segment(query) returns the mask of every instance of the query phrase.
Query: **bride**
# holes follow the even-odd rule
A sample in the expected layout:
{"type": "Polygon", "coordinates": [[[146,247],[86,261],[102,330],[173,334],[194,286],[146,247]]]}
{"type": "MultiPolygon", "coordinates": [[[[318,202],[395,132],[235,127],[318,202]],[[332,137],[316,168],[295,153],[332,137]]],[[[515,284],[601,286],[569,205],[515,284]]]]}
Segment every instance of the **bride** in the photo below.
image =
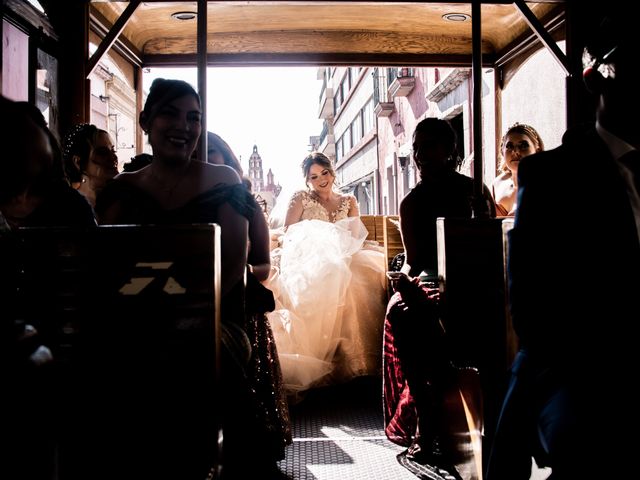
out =
{"type": "Polygon", "coordinates": [[[367,232],[359,217],[359,208],[355,197],[334,191],[335,173],[330,160],[323,153],[313,152],[303,160],[302,169],[308,188],[294,193],[288,204],[283,227],[276,236],[276,247],[272,252],[272,273],[266,283],[276,297],[276,309],[268,315],[274,334],[283,374],[285,387],[292,396],[313,387],[343,382],[357,376],[381,374],[382,330],[386,304],[385,260],[381,248],[366,242],[367,232]]]}

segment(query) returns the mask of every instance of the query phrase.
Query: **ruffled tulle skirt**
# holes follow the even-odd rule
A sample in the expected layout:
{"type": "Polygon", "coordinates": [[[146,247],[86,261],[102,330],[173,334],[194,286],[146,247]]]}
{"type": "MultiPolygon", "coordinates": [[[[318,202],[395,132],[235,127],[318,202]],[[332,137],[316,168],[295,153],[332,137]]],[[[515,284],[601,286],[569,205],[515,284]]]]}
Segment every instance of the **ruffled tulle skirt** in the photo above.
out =
{"type": "Polygon", "coordinates": [[[268,315],[274,335],[281,364],[285,389],[291,394],[299,393],[311,387],[343,382],[355,376],[381,374],[382,335],[386,303],[386,284],[384,255],[381,248],[366,241],[367,231],[359,218],[349,218],[333,223],[317,220],[305,220],[290,226],[272,253],[272,274],[267,282],[276,299],[276,309],[268,315]]]}

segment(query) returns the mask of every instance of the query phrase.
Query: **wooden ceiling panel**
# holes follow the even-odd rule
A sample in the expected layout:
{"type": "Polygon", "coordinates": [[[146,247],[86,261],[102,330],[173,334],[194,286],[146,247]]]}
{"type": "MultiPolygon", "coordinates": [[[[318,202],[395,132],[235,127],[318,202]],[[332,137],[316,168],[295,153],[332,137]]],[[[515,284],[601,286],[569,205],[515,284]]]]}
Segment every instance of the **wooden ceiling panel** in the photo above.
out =
{"type": "MultiPolygon", "coordinates": [[[[218,1],[208,3],[208,53],[231,54],[315,54],[319,53],[471,55],[471,22],[452,22],[442,19],[445,13],[458,13],[471,14],[471,5],[467,3],[415,2],[326,2],[319,1],[285,2],[269,1],[225,2],[218,1]]],[[[158,2],[142,2],[124,29],[123,34],[143,55],[187,55],[196,53],[196,20],[184,21],[172,19],[171,14],[180,11],[196,11],[196,2],[158,2]]],[[[529,30],[528,24],[512,4],[499,3],[482,5],[482,23],[483,53],[498,53],[529,30]]],[[[113,24],[129,2],[94,1],[91,6],[113,24]]],[[[560,2],[527,3],[539,20],[562,6],[560,2]]]]}

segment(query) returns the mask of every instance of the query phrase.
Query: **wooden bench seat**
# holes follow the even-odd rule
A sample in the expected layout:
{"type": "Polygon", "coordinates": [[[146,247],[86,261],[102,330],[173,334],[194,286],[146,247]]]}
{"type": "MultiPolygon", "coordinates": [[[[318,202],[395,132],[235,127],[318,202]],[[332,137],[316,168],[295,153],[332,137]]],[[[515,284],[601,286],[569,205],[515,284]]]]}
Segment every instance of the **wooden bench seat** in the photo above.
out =
{"type": "Polygon", "coordinates": [[[398,222],[400,218],[396,215],[361,215],[361,219],[369,233],[367,240],[377,241],[384,249],[387,269],[391,261],[397,254],[404,251],[400,231],[394,222],[398,222]]]}
{"type": "Polygon", "coordinates": [[[14,448],[31,454],[30,465],[50,463],[51,472],[38,471],[38,477],[65,480],[125,478],[206,478],[210,468],[216,468],[221,435],[219,376],[220,287],[219,228],[215,225],[185,226],[113,226],[88,229],[63,228],[18,230],[2,241],[3,254],[10,253],[12,268],[2,269],[2,285],[13,285],[11,298],[5,300],[12,318],[3,321],[20,321],[36,326],[39,341],[53,353],[51,363],[15,378],[17,384],[30,386],[25,390],[10,389],[18,409],[37,404],[38,410],[14,412],[16,432],[27,431],[14,448]]]}

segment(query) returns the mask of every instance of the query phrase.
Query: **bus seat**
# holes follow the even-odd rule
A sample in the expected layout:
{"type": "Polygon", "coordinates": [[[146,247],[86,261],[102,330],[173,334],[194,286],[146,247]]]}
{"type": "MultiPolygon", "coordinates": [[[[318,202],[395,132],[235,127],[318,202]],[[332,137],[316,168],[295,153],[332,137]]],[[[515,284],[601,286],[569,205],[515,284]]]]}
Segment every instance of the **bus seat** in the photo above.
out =
{"type": "Polygon", "coordinates": [[[442,306],[442,321],[449,340],[453,361],[456,365],[477,368],[479,373],[483,400],[483,418],[485,442],[490,442],[508,377],[509,363],[509,345],[505,297],[502,219],[437,218],[438,272],[442,306]]]}
{"type": "MultiPolygon", "coordinates": [[[[17,268],[13,273],[12,314],[37,328],[39,340],[51,350],[54,360],[36,375],[28,376],[31,404],[40,404],[44,414],[40,419],[51,431],[30,431],[31,440],[45,434],[51,449],[42,455],[54,458],[52,479],[67,480],[121,478],[204,478],[220,469],[218,450],[221,444],[219,374],[219,227],[215,225],[183,226],[107,226],[89,229],[65,228],[32,228],[13,232],[12,250],[17,268]]],[[[20,447],[31,449],[28,437],[20,447]]],[[[41,423],[32,425],[34,429],[46,426],[41,423]]],[[[17,423],[16,429],[24,428],[24,423],[17,423]]]]}
{"type": "Polygon", "coordinates": [[[513,327],[509,305],[508,274],[507,266],[508,264],[508,236],[514,224],[514,217],[503,218],[502,225],[503,262],[504,280],[505,304],[505,323],[506,359],[505,357],[506,364],[510,366],[515,358],[518,347],[518,341],[517,336],[513,327]]]}
{"type": "Polygon", "coordinates": [[[394,258],[400,253],[404,252],[403,244],[399,226],[399,215],[384,215],[383,232],[385,254],[388,266],[390,266],[394,258]]]}
{"type": "Polygon", "coordinates": [[[366,240],[379,242],[382,246],[383,241],[382,234],[382,230],[380,227],[381,223],[381,217],[378,215],[361,215],[360,218],[363,223],[367,229],[368,233],[366,240]]]}

